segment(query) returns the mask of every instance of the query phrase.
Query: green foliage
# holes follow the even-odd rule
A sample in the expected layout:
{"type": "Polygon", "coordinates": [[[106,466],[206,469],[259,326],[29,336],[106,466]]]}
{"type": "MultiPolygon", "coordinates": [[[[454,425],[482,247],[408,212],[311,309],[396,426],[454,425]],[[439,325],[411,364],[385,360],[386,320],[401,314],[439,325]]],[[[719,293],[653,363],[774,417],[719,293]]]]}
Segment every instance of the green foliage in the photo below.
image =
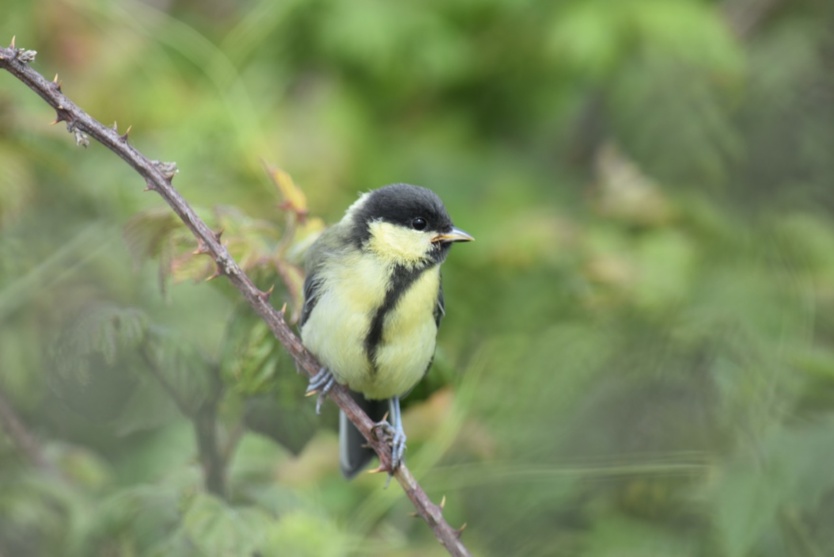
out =
{"type": "Polygon", "coordinates": [[[269,516],[262,511],[250,508],[233,509],[220,500],[207,494],[196,494],[183,514],[181,534],[199,554],[215,556],[249,554],[255,550],[265,529],[271,521],[269,516]]]}
{"type": "Polygon", "coordinates": [[[63,375],[74,375],[79,382],[88,381],[88,369],[94,359],[102,359],[105,366],[113,366],[121,353],[134,349],[143,342],[148,323],[147,317],[141,310],[129,308],[120,308],[112,304],[100,304],[86,310],[74,319],[72,328],[65,331],[62,337],[56,342],[53,356],[57,372],[63,375]]]}
{"type": "MultiPolygon", "coordinates": [[[[436,189],[458,224],[478,240],[454,249],[443,269],[447,309],[433,372],[407,399],[408,463],[453,524],[468,523],[463,540],[479,555],[818,557],[834,547],[831,420],[834,401],[834,284],[832,57],[834,9],[829,3],[683,0],[441,1],[336,0],[166,3],[8,0],[0,24],[0,38],[39,51],[34,67],[50,77],[58,71],[65,92],[97,118],[130,132],[130,142],[152,158],[178,161],[176,185],[270,298],[293,323],[300,313],[303,250],[361,191],[400,180],[436,189]]],[[[412,519],[400,490],[371,475],[345,482],[338,474],[334,408],[317,417],[294,364],[224,278],[211,279],[216,267],[178,220],[123,162],[95,144],[81,152],[37,97],[4,73],[0,78],[0,555],[443,555],[425,524],[412,519]]]]}

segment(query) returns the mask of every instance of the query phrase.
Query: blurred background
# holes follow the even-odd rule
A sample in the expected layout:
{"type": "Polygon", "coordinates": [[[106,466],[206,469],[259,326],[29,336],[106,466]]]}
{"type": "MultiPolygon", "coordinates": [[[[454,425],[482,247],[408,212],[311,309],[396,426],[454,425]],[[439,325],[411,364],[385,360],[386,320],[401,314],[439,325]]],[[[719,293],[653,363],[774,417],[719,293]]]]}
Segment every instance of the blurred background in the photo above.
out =
{"type": "MultiPolygon", "coordinates": [[[[478,240],[454,248],[444,268],[447,305],[435,364],[427,381],[407,399],[408,464],[453,525],[466,526],[462,539],[478,555],[617,557],[823,557],[834,548],[834,191],[834,3],[827,0],[401,0],[148,0],[5,0],[0,11],[0,41],[39,51],[33,67],[50,78],[58,72],[65,92],[99,121],[116,124],[150,158],[178,162],[177,188],[216,229],[264,290],[275,284],[272,302],[296,312],[303,248],[361,192],[399,180],[431,187],[444,199],[456,223],[478,240]]],[[[292,363],[223,279],[205,282],[212,268],[158,197],[121,160],[97,144],[81,149],[40,99],[5,72],[0,75],[0,555],[135,556],[155,555],[428,556],[445,554],[397,487],[372,474],[347,482],[338,474],[334,408],[317,417],[292,363]]]]}

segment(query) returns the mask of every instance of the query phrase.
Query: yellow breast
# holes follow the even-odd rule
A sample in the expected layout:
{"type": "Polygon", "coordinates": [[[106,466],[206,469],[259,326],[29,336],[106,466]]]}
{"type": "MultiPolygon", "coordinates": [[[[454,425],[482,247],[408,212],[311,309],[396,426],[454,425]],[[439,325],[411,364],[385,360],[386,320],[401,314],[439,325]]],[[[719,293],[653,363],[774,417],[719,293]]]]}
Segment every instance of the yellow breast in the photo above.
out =
{"type": "Polygon", "coordinates": [[[371,399],[382,399],[405,394],[421,379],[434,353],[437,330],[433,315],[440,283],[439,268],[435,266],[422,273],[401,297],[383,321],[382,339],[375,353],[375,366],[371,365],[364,345],[372,318],[384,300],[391,268],[391,264],[378,257],[360,257],[358,252],[345,256],[339,265],[332,265],[322,272],[324,286],[317,304],[301,330],[304,345],[331,371],[339,382],[371,399]]]}
{"type": "Polygon", "coordinates": [[[437,329],[434,317],[434,313],[440,282],[439,268],[435,266],[427,270],[416,280],[386,317],[384,321],[382,341],[376,353],[376,376],[368,388],[367,396],[374,398],[386,398],[405,394],[422,378],[435,352],[437,329]]]}

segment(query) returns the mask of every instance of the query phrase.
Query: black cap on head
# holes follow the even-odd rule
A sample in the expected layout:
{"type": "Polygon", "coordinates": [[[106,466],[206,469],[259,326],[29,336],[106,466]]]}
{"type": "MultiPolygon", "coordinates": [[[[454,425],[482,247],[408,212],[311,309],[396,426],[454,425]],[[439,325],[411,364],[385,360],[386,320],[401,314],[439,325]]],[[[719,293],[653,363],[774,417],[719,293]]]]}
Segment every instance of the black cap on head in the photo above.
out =
{"type": "Polygon", "coordinates": [[[368,225],[372,222],[380,220],[406,227],[442,233],[451,231],[453,227],[452,222],[440,198],[431,190],[417,186],[400,183],[385,186],[369,193],[364,201],[355,211],[353,237],[360,246],[369,238],[370,232],[368,225]]]}

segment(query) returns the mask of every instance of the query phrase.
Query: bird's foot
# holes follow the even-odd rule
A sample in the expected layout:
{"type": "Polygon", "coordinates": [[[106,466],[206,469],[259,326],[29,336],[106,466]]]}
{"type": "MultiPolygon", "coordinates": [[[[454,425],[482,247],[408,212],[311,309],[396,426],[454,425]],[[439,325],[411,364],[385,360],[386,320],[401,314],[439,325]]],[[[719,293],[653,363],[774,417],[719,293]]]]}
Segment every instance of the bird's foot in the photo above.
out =
{"type": "Polygon", "coordinates": [[[335,376],[326,368],[322,367],[309,381],[306,391],[306,396],[311,396],[318,393],[316,405],[316,413],[320,415],[321,407],[327,395],[336,383],[335,376]]]}
{"type": "Polygon", "coordinates": [[[391,425],[387,420],[383,420],[374,424],[374,430],[379,438],[391,446],[391,463],[388,471],[389,475],[393,475],[403,462],[403,458],[406,447],[406,436],[402,427],[396,427],[391,425]]]}

